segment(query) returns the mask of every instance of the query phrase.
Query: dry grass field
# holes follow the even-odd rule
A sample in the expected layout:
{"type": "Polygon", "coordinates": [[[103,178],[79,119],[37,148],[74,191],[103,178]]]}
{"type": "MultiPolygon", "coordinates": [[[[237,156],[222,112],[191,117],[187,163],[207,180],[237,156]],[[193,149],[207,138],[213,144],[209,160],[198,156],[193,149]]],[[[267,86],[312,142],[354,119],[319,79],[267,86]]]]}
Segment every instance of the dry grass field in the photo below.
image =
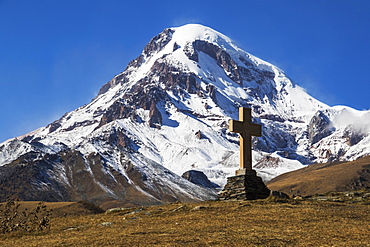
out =
{"type": "Polygon", "coordinates": [[[84,213],[80,206],[69,204],[59,205],[65,210],[68,206],[71,214],[61,214],[57,204],[50,204],[56,214],[51,220],[51,227],[48,231],[36,233],[14,233],[0,235],[0,246],[7,246],[370,246],[370,203],[342,203],[306,200],[293,200],[282,202],[276,202],[265,200],[255,201],[208,201],[200,203],[187,204],[177,203],[167,205],[138,208],[127,208],[116,212],[97,214],[84,213]],[[74,214],[73,210],[79,211],[74,214]]]}
{"type": "Polygon", "coordinates": [[[284,192],[288,194],[292,194],[304,196],[308,195],[312,195],[320,193],[325,193],[333,191],[339,191],[360,190],[364,188],[370,188],[370,155],[350,162],[338,162],[322,164],[313,164],[301,169],[283,174],[273,179],[266,184],[272,190],[284,192]]]}

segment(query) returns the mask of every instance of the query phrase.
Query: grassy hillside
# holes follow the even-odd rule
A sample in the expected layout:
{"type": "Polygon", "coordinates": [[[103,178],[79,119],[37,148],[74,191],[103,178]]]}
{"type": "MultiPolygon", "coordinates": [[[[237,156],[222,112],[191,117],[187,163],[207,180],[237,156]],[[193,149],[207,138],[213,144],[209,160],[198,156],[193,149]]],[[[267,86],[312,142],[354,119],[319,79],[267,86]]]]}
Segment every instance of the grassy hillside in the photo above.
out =
{"type": "Polygon", "coordinates": [[[314,164],[298,170],[280,175],[267,183],[268,188],[272,190],[284,192],[291,195],[299,195],[303,196],[312,195],[320,193],[325,193],[333,191],[337,191],[341,192],[345,191],[358,190],[370,188],[370,156],[368,156],[351,162],[341,162],[322,164],[314,164]]]}
{"type": "Polygon", "coordinates": [[[255,201],[210,201],[188,204],[177,203],[160,206],[129,208],[109,213],[93,214],[92,210],[84,210],[85,214],[81,216],[73,212],[87,206],[82,204],[52,205],[57,216],[52,218],[50,230],[39,233],[17,233],[0,235],[0,246],[26,246],[366,246],[370,244],[368,237],[370,233],[370,206],[368,201],[359,203],[342,203],[302,200],[293,200],[282,202],[275,202],[267,200],[257,200],[255,201]],[[61,209],[65,210],[68,205],[70,210],[68,215],[58,213],[61,209]]]}

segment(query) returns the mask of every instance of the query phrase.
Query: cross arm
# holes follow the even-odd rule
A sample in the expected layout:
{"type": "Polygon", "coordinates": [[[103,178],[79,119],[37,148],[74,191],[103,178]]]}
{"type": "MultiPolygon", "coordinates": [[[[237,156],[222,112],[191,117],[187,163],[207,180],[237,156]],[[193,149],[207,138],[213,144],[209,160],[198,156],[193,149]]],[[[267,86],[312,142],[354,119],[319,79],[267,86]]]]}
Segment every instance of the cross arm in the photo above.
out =
{"type": "Polygon", "coordinates": [[[253,123],[249,125],[250,129],[250,133],[252,136],[256,136],[258,137],[262,136],[262,125],[258,124],[255,124],[253,123]]]}
{"type": "Polygon", "coordinates": [[[231,132],[242,133],[246,130],[244,130],[243,122],[241,121],[233,120],[229,120],[229,131],[231,132]]]}

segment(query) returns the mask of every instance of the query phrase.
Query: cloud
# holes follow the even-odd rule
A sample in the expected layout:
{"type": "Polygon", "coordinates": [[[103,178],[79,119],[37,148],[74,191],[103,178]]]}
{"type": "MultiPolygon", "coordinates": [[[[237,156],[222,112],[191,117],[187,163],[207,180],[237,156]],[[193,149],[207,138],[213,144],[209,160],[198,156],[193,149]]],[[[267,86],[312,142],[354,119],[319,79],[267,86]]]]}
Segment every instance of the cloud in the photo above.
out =
{"type": "MultiPolygon", "coordinates": [[[[333,119],[333,124],[335,128],[343,129],[349,126],[351,126],[355,131],[363,133],[369,133],[370,131],[370,111],[360,111],[347,107],[343,107],[342,109],[338,111],[333,119]]],[[[339,108],[339,106],[338,106],[334,108],[339,108]]]]}
{"type": "Polygon", "coordinates": [[[176,17],[176,18],[172,23],[173,26],[176,27],[181,26],[187,24],[203,24],[203,22],[201,18],[199,18],[182,16],[180,17],[176,17]]]}

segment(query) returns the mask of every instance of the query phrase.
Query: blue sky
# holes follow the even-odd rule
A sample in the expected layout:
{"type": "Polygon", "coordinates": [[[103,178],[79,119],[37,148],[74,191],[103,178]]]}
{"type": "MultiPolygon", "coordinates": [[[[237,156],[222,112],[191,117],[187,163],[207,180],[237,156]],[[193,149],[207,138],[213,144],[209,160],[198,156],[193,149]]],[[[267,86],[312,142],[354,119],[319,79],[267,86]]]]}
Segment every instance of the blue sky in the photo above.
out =
{"type": "Polygon", "coordinates": [[[330,105],[347,105],[361,110],[370,108],[369,93],[369,77],[367,73],[370,69],[368,58],[370,54],[370,1],[366,0],[347,1],[337,0],[313,0],[307,1],[287,0],[173,1],[63,0],[34,0],[0,0],[0,142],[44,126],[60,117],[65,113],[89,102],[97,93],[100,87],[115,75],[123,71],[129,61],[137,57],[147,42],[165,28],[190,23],[199,23],[210,27],[228,36],[246,51],[283,69],[290,78],[308,91],[313,96],[330,105]]]}

